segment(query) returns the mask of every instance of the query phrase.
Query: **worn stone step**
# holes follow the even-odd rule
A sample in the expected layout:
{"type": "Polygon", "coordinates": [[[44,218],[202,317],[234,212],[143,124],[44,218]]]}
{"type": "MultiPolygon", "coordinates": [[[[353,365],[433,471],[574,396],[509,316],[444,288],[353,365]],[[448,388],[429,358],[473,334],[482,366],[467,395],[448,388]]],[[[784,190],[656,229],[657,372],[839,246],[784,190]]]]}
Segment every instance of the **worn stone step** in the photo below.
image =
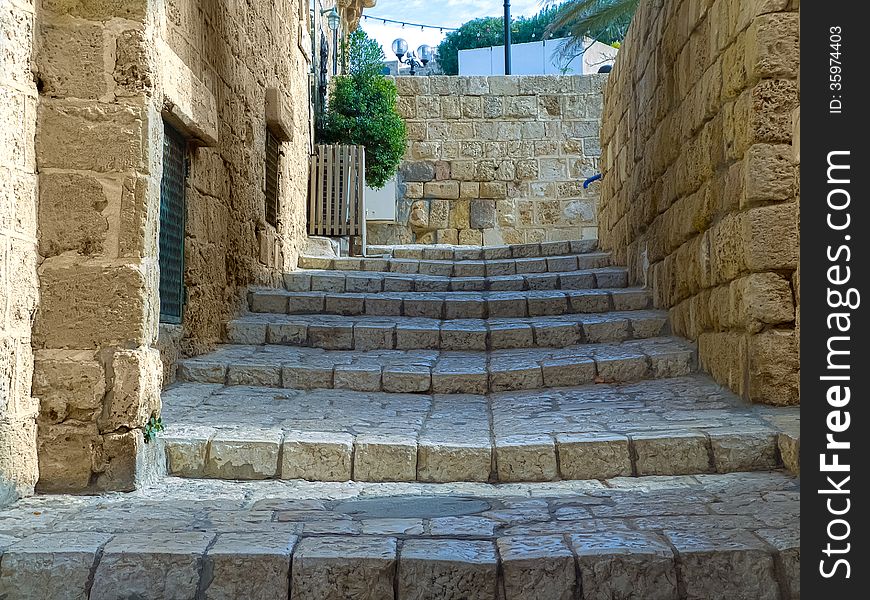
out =
{"type": "Polygon", "coordinates": [[[278,344],[337,350],[431,349],[442,350],[477,350],[545,347],[556,348],[588,343],[618,342],[633,339],[647,339],[665,334],[669,322],[665,311],[645,310],[591,314],[573,314],[553,316],[476,319],[459,316],[442,319],[443,301],[437,300],[428,305],[426,299],[420,299],[414,307],[422,313],[427,309],[440,318],[415,317],[251,314],[229,322],[227,326],[228,342],[235,344],[278,344]]]}
{"type": "Polygon", "coordinates": [[[451,277],[487,277],[526,274],[557,273],[571,272],[578,270],[603,268],[610,266],[610,253],[590,253],[530,258],[513,258],[490,260],[427,260],[412,258],[371,258],[345,257],[341,258],[300,256],[298,264],[301,269],[310,269],[361,272],[382,272],[451,277]]]}
{"type": "Polygon", "coordinates": [[[278,481],[234,482],[168,478],[135,493],[92,497],[59,495],[28,498],[0,511],[4,529],[0,593],[9,598],[243,598],[250,600],[338,600],[372,598],[389,600],[462,598],[488,600],[654,598],[788,600],[800,598],[799,480],[783,472],[758,473],[526,484],[315,483],[278,481]]]}
{"type": "Polygon", "coordinates": [[[351,291],[339,292],[294,292],[272,289],[251,289],[248,295],[248,304],[251,311],[257,313],[294,314],[317,314],[425,317],[442,319],[475,318],[531,317],[580,313],[597,313],[646,309],[652,306],[651,292],[643,288],[623,288],[619,289],[560,290],[532,290],[512,292],[384,292],[359,293],[351,291]]]}
{"type": "Polygon", "coordinates": [[[597,240],[576,240],[493,246],[478,246],[441,244],[427,245],[414,244],[400,245],[368,245],[368,256],[384,256],[407,259],[444,260],[487,260],[517,258],[529,258],[576,254],[596,253],[598,245],[597,240]]]}
{"type": "Polygon", "coordinates": [[[367,391],[454,393],[479,393],[576,385],[592,382],[625,382],[685,375],[696,371],[695,345],[678,338],[662,337],[616,343],[592,343],[562,348],[451,351],[443,350],[334,350],[276,345],[227,345],[209,354],[179,362],[179,375],[182,380],[192,382],[311,389],[322,388],[367,391]]]}
{"type": "Polygon", "coordinates": [[[625,288],[628,284],[627,269],[620,267],[575,270],[556,273],[549,272],[494,276],[465,277],[438,276],[409,273],[321,270],[302,270],[284,274],[284,285],[287,290],[293,292],[343,292],[366,293],[391,292],[459,292],[546,290],[581,290],[611,288],[625,288]]]}
{"type": "Polygon", "coordinates": [[[174,386],[165,392],[163,416],[169,427],[164,436],[169,473],[177,476],[240,479],[282,478],[321,481],[553,481],[563,479],[604,479],[613,477],[766,470],[781,467],[781,450],[789,445],[799,423],[798,409],[749,405],[704,375],[630,384],[593,384],[568,388],[488,394],[404,394],[334,390],[286,390],[187,383],[174,386]]]}

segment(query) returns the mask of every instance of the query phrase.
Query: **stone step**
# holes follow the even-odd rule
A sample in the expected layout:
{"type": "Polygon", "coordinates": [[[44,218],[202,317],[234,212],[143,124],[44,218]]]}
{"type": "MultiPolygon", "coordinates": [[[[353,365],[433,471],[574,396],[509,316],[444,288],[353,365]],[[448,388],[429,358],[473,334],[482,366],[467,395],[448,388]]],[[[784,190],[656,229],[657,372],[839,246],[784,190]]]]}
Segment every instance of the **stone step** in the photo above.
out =
{"type": "Polygon", "coordinates": [[[244,598],[248,600],[340,600],[373,597],[386,600],[462,598],[488,600],[655,598],[792,600],[800,598],[799,481],[786,473],[777,472],[528,484],[439,484],[315,483],[276,481],[234,482],[168,478],[135,493],[106,496],[37,496],[0,510],[4,528],[0,593],[9,598],[244,598]]]}
{"type": "Polygon", "coordinates": [[[163,416],[168,428],[163,436],[170,475],[244,480],[275,478],[320,481],[487,481],[496,482],[540,481],[763,470],[780,468],[783,452],[799,429],[799,410],[749,405],[704,375],[693,376],[622,385],[606,384],[483,395],[461,394],[432,395],[336,390],[290,390],[185,383],[165,391],[163,416]]]}
{"type": "Polygon", "coordinates": [[[284,274],[284,285],[287,290],[293,292],[342,292],[365,293],[392,292],[465,292],[541,290],[581,290],[611,288],[625,288],[628,284],[627,269],[620,267],[575,270],[555,273],[549,272],[496,276],[462,277],[438,276],[420,274],[358,271],[312,270],[296,271],[284,274]]]}
{"type": "Polygon", "coordinates": [[[244,386],[248,385],[308,389],[348,389],[362,391],[457,393],[480,393],[577,385],[593,382],[625,382],[681,376],[696,371],[695,345],[678,338],[662,337],[616,343],[592,343],[562,348],[536,348],[480,351],[398,350],[346,351],[276,345],[226,345],[209,354],[180,361],[179,376],[183,381],[244,386]]]}
{"type": "MultiPolygon", "coordinates": [[[[410,306],[422,313],[438,314],[439,318],[415,317],[251,314],[229,322],[227,326],[228,341],[233,344],[278,344],[337,350],[382,350],[399,349],[474,350],[531,348],[535,347],[558,348],[587,343],[619,342],[631,339],[645,339],[665,335],[668,322],[666,311],[647,310],[535,317],[476,319],[448,315],[446,320],[441,319],[444,302],[439,300],[431,302],[423,299],[410,306]]],[[[466,313],[481,305],[472,302],[466,313]]]]}
{"type": "Polygon", "coordinates": [[[574,254],[533,258],[515,258],[492,260],[434,260],[387,258],[359,258],[349,257],[341,258],[300,256],[298,266],[303,269],[331,270],[357,272],[382,272],[451,277],[487,277],[523,274],[560,273],[609,267],[611,258],[609,253],[591,253],[589,254],[574,254]]]}
{"type": "Polygon", "coordinates": [[[652,306],[651,292],[643,288],[625,288],[621,289],[556,290],[503,292],[374,292],[370,293],[342,292],[293,292],[271,289],[251,289],[248,295],[248,306],[253,313],[358,315],[426,317],[443,319],[464,318],[496,318],[558,315],[580,313],[597,313],[646,309],[652,306]]]}
{"type": "Polygon", "coordinates": [[[529,258],[576,254],[586,254],[596,252],[598,245],[597,240],[576,240],[495,246],[478,246],[439,244],[431,245],[410,244],[406,245],[371,245],[367,247],[367,255],[432,260],[489,260],[515,258],[529,258]]]}

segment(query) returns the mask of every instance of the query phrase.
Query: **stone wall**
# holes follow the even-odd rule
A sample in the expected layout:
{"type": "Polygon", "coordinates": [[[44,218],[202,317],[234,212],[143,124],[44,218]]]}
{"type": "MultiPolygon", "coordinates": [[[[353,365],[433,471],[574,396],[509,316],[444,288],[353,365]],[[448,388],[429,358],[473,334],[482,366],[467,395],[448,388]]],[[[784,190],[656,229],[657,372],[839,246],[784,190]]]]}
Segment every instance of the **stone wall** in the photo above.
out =
{"type": "Polygon", "coordinates": [[[798,237],[797,173],[792,147],[792,115],[799,102],[798,2],[791,0],[645,0],[640,5],[605,89],[602,146],[603,178],[599,219],[601,247],[614,251],[616,261],[628,263],[634,283],[647,283],[653,290],[656,306],[668,308],[676,333],[698,340],[701,364],[720,382],[753,401],[774,404],[798,404],[799,355],[796,328],[798,237]]]}
{"type": "Polygon", "coordinates": [[[0,506],[32,492],[37,479],[36,426],[37,401],[31,397],[33,358],[31,347],[31,326],[38,295],[36,233],[36,198],[37,184],[35,172],[34,137],[36,118],[37,91],[31,72],[31,53],[35,22],[33,2],[25,0],[3,0],[0,4],[0,506]]]}
{"type": "Polygon", "coordinates": [[[160,36],[182,63],[175,68],[187,68],[207,102],[214,104],[214,130],[214,140],[191,151],[187,199],[185,282],[188,297],[182,329],[162,326],[161,342],[169,381],[174,375],[173,356],[204,352],[224,337],[224,325],[242,306],[244,290],[251,284],[280,285],[283,271],[293,270],[305,235],[308,162],[310,152],[309,71],[312,52],[308,18],[309,0],[257,0],[243,4],[230,0],[165,0],[165,17],[160,24],[160,36]],[[264,189],[265,143],[267,125],[282,138],[280,169],[278,228],[266,222],[264,189]]]}
{"type": "Polygon", "coordinates": [[[153,6],[144,0],[120,2],[70,2],[43,0],[36,24],[35,67],[39,96],[35,154],[39,173],[39,276],[41,297],[33,331],[35,358],[33,392],[41,401],[38,436],[39,488],[46,491],[128,490],[153,476],[159,455],[155,445],[145,446],[142,426],[160,407],[160,356],[155,347],[158,313],[157,222],[158,218],[161,129],[154,98],[156,50],[150,36],[153,29],[153,6]]]}
{"type": "Polygon", "coordinates": [[[160,387],[172,380],[177,356],[205,351],[224,338],[224,323],[241,309],[248,284],[279,284],[282,273],[295,265],[304,236],[308,159],[310,149],[308,0],[236,2],[195,0],[133,0],[104,3],[43,0],[37,26],[35,61],[40,94],[36,140],[39,175],[39,236],[41,300],[33,332],[36,364],[32,393],[41,399],[38,440],[41,490],[52,491],[130,490],[160,472],[162,455],[157,444],[146,444],[142,429],[151,416],[160,413],[160,387]],[[172,124],[188,141],[188,164],[184,283],[188,297],[181,326],[159,324],[159,220],[164,122],[172,124]],[[281,141],[278,227],[266,223],[264,183],[266,127],[281,141]]]}
{"type": "Polygon", "coordinates": [[[597,186],[583,190],[582,181],[598,171],[601,88],[606,80],[606,75],[579,76],[398,77],[399,108],[408,125],[409,147],[399,173],[398,227],[369,226],[370,243],[402,242],[468,244],[502,244],[596,238],[597,186]]]}

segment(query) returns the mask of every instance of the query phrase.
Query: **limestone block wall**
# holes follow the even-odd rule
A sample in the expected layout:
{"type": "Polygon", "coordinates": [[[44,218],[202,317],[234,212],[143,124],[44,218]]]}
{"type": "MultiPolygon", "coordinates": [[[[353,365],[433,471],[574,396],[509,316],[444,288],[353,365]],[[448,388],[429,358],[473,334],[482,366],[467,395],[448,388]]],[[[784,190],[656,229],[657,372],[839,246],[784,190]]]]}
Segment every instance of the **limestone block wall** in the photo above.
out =
{"type": "Polygon", "coordinates": [[[34,73],[39,91],[36,138],[36,163],[39,174],[38,224],[40,301],[33,329],[35,364],[32,390],[41,403],[38,425],[39,488],[47,491],[128,490],[156,475],[159,455],[156,444],[145,445],[142,427],[160,408],[161,368],[157,349],[158,289],[157,247],[161,129],[159,115],[153,101],[155,48],[150,36],[153,29],[153,4],[144,0],[121,2],[69,2],[42,0],[35,27],[34,73]]]}
{"type": "Polygon", "coordinates": [[[305,233],[308,162],[310,150],[309,74],[311,55],[309,0],[254,0],[240,3],[230,0],[165,0],[159,35],[214,101],[216,143],[191,151],[187,199],[185,282],[188,297],[182,329],[163,328],[161,339],[168,380],[174,376],[173,357],[203,352],[223,338],[225,323],[242,308],[243,292],[249,284],[280,285],[282,272],[294,269],[305,233]],[[266,222],[264,189],[266,121],[277,117],[289,135],[281,147],[278,228],[266,222]],[[276,117],[266,104],[268,92],[280,115],[276,117]]]}
{"type": "Polygon", "coordinates": [[[719,381],[752,401],[776,404],[798,404],[799,354],[795,325],[799,304],[796,275],[798,264],[798,182],[792,144],[792,115],[799,102],[798,2],[791,0],[645,0],[640,6],[604,91],[604,114],[601,133],[603,178],[599,213],[600,245],[630,266],[632,281],[652,286],[656,305],[669,309],[676,333],[698,340],[701,364],[719,381]]]}
{"type": "Polygon", "coordinates": [[[398,77],[399,108],[407,124],[410,143],[399,173],[399,228],[384,228],[393,239],[378,240],[378,227],[369,227],[369,241],[468,244],[502,244],[596,238],[597,187],[582,189],[583,180],[598,171],[601,90],[607,75],[582,76],[398,77]]]}
{"type": "Polygon", "coordinates": [[[38,297],[36,200],[37,186],[34,140],[36,120],[37,91],[31,72],[32,47],[35,25],[34,3],[24,0],[3,0],[0,4],[0,507],[33,491],[37,478],[36,437],[36,418],[38,404],[31,394],[33,355],[31,347],[31,326],[38,297]]]}

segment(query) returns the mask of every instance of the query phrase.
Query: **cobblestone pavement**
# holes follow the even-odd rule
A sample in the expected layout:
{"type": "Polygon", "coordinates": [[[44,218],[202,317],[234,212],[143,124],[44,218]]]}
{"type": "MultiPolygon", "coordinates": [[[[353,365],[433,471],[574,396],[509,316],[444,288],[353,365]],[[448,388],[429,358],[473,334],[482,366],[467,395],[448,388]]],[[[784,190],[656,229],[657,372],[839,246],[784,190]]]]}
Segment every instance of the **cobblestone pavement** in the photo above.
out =
{"type": "Polygon", "coordinates": [[[280,390],[258,387],[191,384],[176,385],[165,393],[163,416],[168,425],[165,437],[171,473],[194,477],[223,477],[231,479],[300,478],[313,480],[430,481],[547,481],[559,479],[600,479],[613,476],[743,471],[778,468],[796,438],[799,425],[798,410],[749,405],[701,375],[620,385],[605,384],[483,395],[457,394],[396,394],[339,390],[280,390]]]}
{"type": "Polygon", "coordinates": [[[294,481],[232,482],[170,478],[135,493],[98,496],[43,496],[26,499],[0,512],[0,598],[288,598],[325,600],[353,598],[606,599],[618,598],[773,599],[799,598],[799,485],[793,475],[769,472],[527,484],[311,483],[294,481]]]}

